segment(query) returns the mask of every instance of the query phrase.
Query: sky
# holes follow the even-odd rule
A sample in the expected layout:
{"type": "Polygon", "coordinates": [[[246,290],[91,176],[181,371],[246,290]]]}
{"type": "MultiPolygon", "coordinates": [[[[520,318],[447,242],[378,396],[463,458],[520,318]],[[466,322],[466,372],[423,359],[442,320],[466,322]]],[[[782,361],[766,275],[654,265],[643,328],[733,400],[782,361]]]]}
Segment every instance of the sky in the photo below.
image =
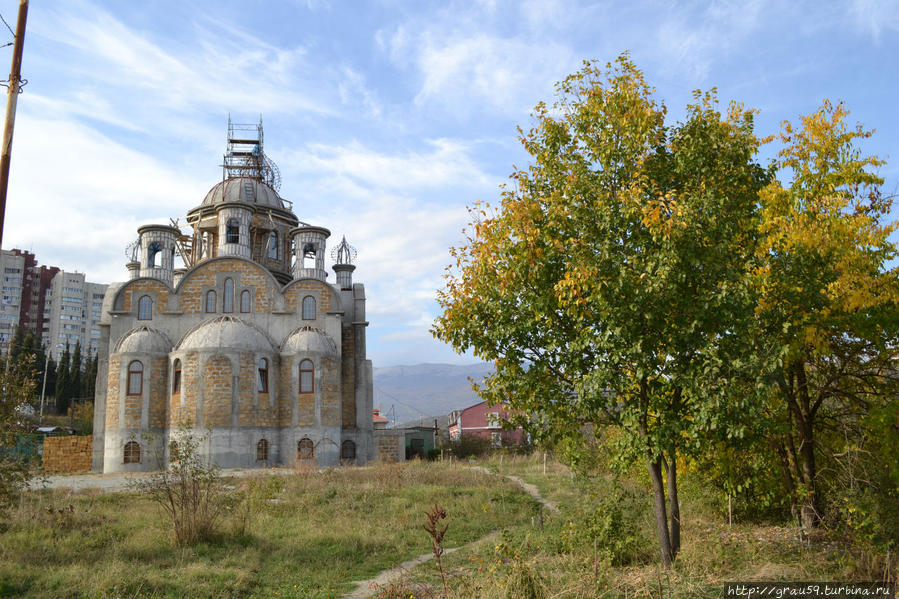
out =
{"type": "MultiPolygon", "coordinates": [[[[755,0],[697,2],[502,0],[460,2],[284,0],[103,2],[34,0],[29,11],[21,74],[29,81],[18,101],[3,247],[31,250],[41,263],[86,273],[89,281],[107,283],[126,279],[126,246],[135,239],[137,226],[185,216],[221,178],[228,117],[238,123],[264,122],[265,151],[281,168],[281,195],[292,202],[298,219],[329,228],[332,246],[344,236],[359,251],[354,281],[367,285],[368,354],[376,367],[427,362],[468,363],[474,360],[433,339],[428,329],[440,310],[434,299],[450,260],[448,247],[461,245],[469,207],[479,200],[495,202],[513,169],[530,163],[518,140],[518,127],[529,129],[535,104],[553,100],[554,83],[579,69],[585,59],[609,62],[627,50],[676,122],[695,89],[717,88],[721,101],[736,100],[760,111],[756,121],[760,136],[777,132],[780,123],[815,111],[825,98],[845,101],[853,120],[877,131],[862,150],[888,160],[880,170],[889,193],[899,184],[899,110],[899,2],[884,0],[794,2],[755,0]]],[[[14,28],[18,2],[0,0],[0,14],[14,28]]],[[[0,61],[10,64],[12,47],[0,48],[0,61]]],[[[0,22],[0,44],[13,39],[0,22]]],[[[768,161],[777,149],[766,145],[761,160],[768,161]]]]}

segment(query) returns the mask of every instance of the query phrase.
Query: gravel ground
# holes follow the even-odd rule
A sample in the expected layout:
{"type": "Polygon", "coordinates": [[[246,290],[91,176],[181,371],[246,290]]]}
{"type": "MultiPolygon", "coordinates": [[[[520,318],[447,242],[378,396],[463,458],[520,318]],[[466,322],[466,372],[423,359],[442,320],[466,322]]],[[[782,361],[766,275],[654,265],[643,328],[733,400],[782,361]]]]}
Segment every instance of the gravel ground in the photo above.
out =
{"type": "MultiPolygon", "coordinates": [[[[47,488],[51,489],[60,488],[66,488],[74,490],[99,489],[112,492],[129,490],[129,486],[132,482],[151,477],[154,473],[100,474],[88,474],[46,475],[34,478],[29,485],[32,490],[47,488]]],[[[247,470],[235,469],[221,471],[222,476],[227,477],[233,476],[238,477],[266,474],[287,474],[294,471],[290,469],[247,470]]]]}

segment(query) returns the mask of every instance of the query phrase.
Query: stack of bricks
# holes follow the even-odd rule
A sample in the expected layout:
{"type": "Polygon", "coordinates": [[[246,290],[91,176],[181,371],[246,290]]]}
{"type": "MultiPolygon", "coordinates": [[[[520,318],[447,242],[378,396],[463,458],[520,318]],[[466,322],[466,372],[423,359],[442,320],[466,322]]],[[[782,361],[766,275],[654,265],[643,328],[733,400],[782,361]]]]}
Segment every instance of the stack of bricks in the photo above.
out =
{"type": "Polygon", "coordinates": [[[378,460],[387,463],[392,463],[405,461],[404,438],[404,432],[400,430],[391,429],[393,430],[379,430],[375,431],[378,451],[378,460]]]}
{"type": "Polygon", "coordinates": [[[43,469],[46,473],[73,473],[89,471],[92,465],[92,435],[85,436],[70,436],[48,437],[44,438],[42,459],[43,469]]]}

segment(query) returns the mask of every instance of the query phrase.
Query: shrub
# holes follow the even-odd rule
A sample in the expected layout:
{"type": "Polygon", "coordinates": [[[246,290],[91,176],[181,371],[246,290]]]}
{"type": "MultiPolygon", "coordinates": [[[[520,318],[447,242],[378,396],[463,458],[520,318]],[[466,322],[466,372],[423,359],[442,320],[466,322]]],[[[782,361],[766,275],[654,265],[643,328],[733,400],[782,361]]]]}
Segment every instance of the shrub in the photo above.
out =
{"type": "Polygon", "coordinates": [[[0,368],[0,517],[5,516],[6,510],[18,500],[20,492],[26,487],[34,471],[27,456],[16,450],[17,446],[21,444],[25,428],[24,419],[19,409],[31,399],[35,388],[33,356],[26,356],[12,363],[8,359],[5,367],[0,368]]]}
{"type": "Polygon", "coordinates": [[[210,465],[200,451],[201,444],[206,441],[209,435],[198,435],[186,426],[182,426],[169,446],[170,454],[169,468],[165,469],[148,479],[138,481],[135,486],[139,490],[147,493],[153,501],[159,504],[170,518],[176,543],[181,546],[189,545],[212,537],[221,521],[232,506],[233,499],[221,486],[219,466],[210,465]]]}
{"type": "Polygon", "coordinates": [[[459,438],[450,441],[448,446],[453,455],[460,459],[465,459],[471,457],[480,457],[485,455],[491,451],[492,447],[490,440],[470,435],[463,435],[459,438]]]}
{"type": "Polygon", "coordinates": [[[595,540],[599,559],[615,566],[630,564],[641,560],[650,554],[652,543],[645,535],[641,525],[641,519],[645,517],[644,500],[635,492],[619,485],[609,484],[586,492],[562,529],[561,536],[561,546],[564,551],[592,555],[595,540]]]}

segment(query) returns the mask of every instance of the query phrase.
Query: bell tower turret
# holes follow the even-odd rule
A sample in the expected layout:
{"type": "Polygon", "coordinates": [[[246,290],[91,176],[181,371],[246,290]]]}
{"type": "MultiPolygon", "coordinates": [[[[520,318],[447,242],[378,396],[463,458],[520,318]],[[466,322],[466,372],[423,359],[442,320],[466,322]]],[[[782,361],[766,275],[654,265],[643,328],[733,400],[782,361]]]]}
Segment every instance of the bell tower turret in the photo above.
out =
{"type": "Polygon", "coordinates": [[[330,231],[326,228],[309,225],[303,225],[291,229],[290,234],[293,241],[295,262],[293,266],[292,273],[294,278],[312,278],[325,281],[327,275],[324,264],[324,260],[326,245],[326,240],[330,235],[330,231]]]}
{"type": "Polygon", "coordinates": [[[140,241],[141,254],[139,276],[159,279],[172,286],[173,280],[174,258],[176,236],[180,234],[179,229],[166,225],[151,225],[141,226],[138,230],[140,241]]]}

